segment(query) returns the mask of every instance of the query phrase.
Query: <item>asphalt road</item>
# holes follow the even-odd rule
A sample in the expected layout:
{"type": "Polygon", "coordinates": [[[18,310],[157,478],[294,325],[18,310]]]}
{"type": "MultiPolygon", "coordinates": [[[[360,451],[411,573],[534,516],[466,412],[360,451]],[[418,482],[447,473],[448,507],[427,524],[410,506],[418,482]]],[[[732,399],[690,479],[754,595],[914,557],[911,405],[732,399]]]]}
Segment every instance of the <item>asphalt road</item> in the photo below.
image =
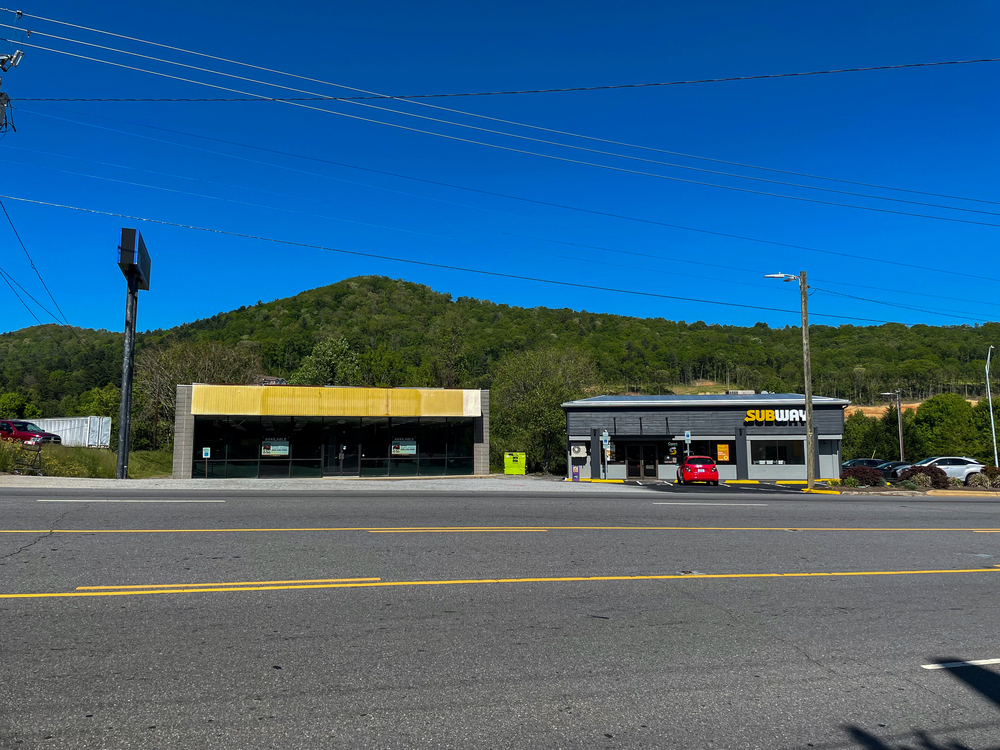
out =
{"type": "Polygon", "coordinates": [[[718,489],[694,492],[457,493],[398,491],[389,486],[377,492],[204,492],[0,489],[0,748],[767,748],[863,748],[869,750],[995,750],[1000,747],[1000,663],[941,669],[923,668],[942,662],[1000,659],[997,595],[1000,571],[1000,504],[995,499],[804,497],[800,493],[718,489]]]}

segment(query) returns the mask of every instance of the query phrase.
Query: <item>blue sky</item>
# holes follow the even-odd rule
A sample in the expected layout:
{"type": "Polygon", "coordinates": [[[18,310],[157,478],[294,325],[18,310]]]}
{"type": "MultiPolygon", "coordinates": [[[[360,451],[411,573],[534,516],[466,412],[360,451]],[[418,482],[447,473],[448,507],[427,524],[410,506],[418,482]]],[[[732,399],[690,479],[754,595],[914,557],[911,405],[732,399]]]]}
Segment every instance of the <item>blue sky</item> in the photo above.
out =
{"type": "MultiPolygon", "coordinates": [[[[765,280],[763,274],[809,272],[812,322],[837,325],[862,319],[951,325],[1000,320],[996,243],[1000,226],[998,62],[677,86],[420,100],[427,104],[508,121],[503,123],[400,101],[365,101],[393,112],[344,103],[207,102],[31,102],[39,98],[184,98],[240,96],[226,91],[55,53],[60,50],[266,96],[304,95],[53,38],[59,36],[326,95],[353,95],[350,91],[40,20],[2,12],[3,52],[25,49],[20,66],[2,75],[2,90],[12,96],[16,129],[0,139],[4,195],[368,254],[647,293],[788,310],[777,312],[542,284],[225,235],[5,199],[10,217],[62,311],[73,325],[122,330],[125,284],[114,260],[120,227],[139,227],[153,259],[152,289],[140,295],[139,329],[163,328],[360,275],[378,274],[427,284],[435,290],[500,302],[739,325],[799,323],[796,285],[765,280]],[[523,125],[726,161],[971,199],[959,200],[768,172],[527,128],[523,125]],[[754,177],[953,207],[941,208],[750,180],[623,158],[618,154],[754,177]],[[665,177],[962,220],[938,220],[734,191],[665,177]],[[508,133],[610,152],[599,154],[511,137],[508,133]],[[546,158],[538,154],[660,175],[651,176],[546,158]],[[317,110],[329,110],[404,126],[392,127],[317,110]],[[486,133],[413,115],[501,131],[486,133]],[[728,233],[792,247],[721,236],[728,233]]],[[[264,2],[143,3],[24,0],[25,13],[375,92],[400,95],[615,85],[1000,57],[1000,11],[995,3],[564,3],[299,3],[284,13],[264,2]]],[[[0,215],[3,268],[50,310],[54,310],[9,226],[0,215]]],[[[8,291],[2,331],[36,323],[8,291]]],[[[28,301],[43,323],[53,320],[28,301]]]]}

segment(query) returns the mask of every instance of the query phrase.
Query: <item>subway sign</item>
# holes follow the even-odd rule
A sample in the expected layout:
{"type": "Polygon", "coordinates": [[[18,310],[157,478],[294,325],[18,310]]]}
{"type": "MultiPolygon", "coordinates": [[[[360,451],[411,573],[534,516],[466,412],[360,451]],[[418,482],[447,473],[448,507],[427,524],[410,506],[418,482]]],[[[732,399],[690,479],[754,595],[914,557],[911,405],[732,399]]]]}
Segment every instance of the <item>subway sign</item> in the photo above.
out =
{"type": "Polygon", "coordinates": [[[775,423],[806,422],[806,413],[804,409],[762,409],[754,410],[747,410],[744,422],[745,424],[766,423],[770,422],[775,423]]]}

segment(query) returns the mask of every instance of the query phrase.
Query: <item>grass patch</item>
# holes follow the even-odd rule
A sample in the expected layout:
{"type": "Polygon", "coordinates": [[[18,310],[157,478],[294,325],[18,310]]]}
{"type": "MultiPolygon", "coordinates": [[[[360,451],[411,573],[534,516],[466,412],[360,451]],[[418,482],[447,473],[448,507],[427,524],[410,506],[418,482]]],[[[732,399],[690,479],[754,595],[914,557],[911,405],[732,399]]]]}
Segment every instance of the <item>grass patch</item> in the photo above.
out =
{"type": "MultiPolygon", "coordinates": [[[[116,473],[117,452],[105,449],[51,445],[44,445],[42,449],[42,471],[45,476],[63,477],[114,478],[116,473]]],[[[129,452],[129,478],[159,478],[172,476],[172,450],[166,449],[154,451],[139,451],[129,452]]],[[[0,442],[0,472],[13,473],[26,454],[21,443],[0,442]]]]}

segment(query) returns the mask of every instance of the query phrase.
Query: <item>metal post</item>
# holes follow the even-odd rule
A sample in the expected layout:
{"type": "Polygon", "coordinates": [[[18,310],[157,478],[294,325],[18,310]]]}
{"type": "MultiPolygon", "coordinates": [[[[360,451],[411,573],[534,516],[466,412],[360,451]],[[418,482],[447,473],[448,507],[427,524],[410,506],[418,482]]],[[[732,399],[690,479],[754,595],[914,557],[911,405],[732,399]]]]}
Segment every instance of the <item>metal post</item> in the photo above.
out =
{"type": "Polygon", "coordinates": [[[808,303],[808,289],[806,272],[802,271],[799,276],[801,300],[802,332],[805,390],[806,434],[807,489],[812,491],[815,484],[815,450],[812,393],[810,347],[809,342],[808,303]]]}
{"type": "Polygon", "coordinates": [[[986,382],[988,398],[988,404],[990,415],[991,432],[994,451],[994,466],[1000,466],[1000,462],[998,462],[997,444],[996,431],[992,403],[989,368],[990,370],[990,362],[991,352],[995,347],[991,344],[988,351],[986,366],[986,382]]]}
{"type": "Polygon", "coordinates": [[[899,443],[899,451],[900,461],[904,461],[903,429],[901,413],[901,389],[897,388],[895,392],[896,397],[899,443]]]}
{"type": "Polygon", "coordinates": [[[119,422],[118,451],[116,473],[116,479],[126,479],[128,472],[128,457],[130,438],[130,426],[132,386],[134,367],[134,347],[136,324],[138,281],[138,273],[132,272],[127,275],[127,299],[124,338],[123,366],[119,422]]]}

